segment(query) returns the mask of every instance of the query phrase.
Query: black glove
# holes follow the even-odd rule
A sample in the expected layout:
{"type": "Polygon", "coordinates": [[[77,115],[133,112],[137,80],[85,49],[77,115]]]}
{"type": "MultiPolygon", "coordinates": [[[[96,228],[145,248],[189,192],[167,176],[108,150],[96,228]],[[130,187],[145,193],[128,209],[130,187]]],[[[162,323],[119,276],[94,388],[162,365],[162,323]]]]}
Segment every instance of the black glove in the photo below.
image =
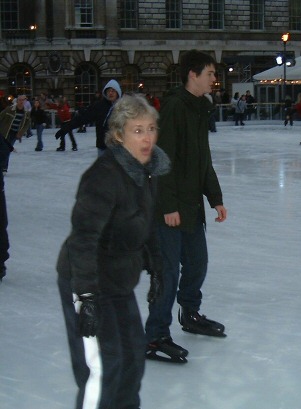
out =
{"type": "Polygon", "coordinates": [[[163,282],[162,273],[160,272],[150,272],[150,288],[147,297],[147,301],[151,304],[155,303],[155,301],[159,298],[163,291],[163,282]]]}
{"type": "Polygon", "coordinates": [[[98,328],[99,322],[99,310],[97,302],[97,295],[90,294],[79,295],[79,299],[82,303],[79,314],[79,329],[80,335],[84,337],[95,336],[98,328]]]}

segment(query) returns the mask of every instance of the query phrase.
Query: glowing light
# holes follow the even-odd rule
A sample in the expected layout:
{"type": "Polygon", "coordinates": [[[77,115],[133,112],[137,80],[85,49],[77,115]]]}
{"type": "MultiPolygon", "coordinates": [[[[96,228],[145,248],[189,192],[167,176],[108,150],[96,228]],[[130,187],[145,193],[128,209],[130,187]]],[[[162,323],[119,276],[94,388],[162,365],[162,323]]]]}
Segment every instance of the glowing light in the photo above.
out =
{"type": "Polygon", "coordinates": [[[290,40],[290,33],[284,33],[281,38],[284,43],[285,43],[290,40]]]}

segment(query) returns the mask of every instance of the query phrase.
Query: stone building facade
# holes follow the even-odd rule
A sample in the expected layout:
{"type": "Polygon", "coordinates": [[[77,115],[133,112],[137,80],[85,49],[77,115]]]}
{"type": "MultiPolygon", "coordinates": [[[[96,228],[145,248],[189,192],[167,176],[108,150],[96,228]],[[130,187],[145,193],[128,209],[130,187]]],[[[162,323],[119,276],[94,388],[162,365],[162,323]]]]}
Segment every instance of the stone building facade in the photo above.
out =
{"type": "Polygon", "coordinates": [[[295,56],[300,56],[301,36],[301,1],[294,0],[135,0],[1,0],[0,55],[0,92],[7,94],[25,93],[30,96],[44,92],[55,95],[65,95],[72,104],[89,104],[96,89],[100,89],[109,79],[114,78],[120,82],[124,91],[142,91],[161,96],[169,88],[179,83],[178,66],[180,55],[187,50],[194,48],[210,53],[217,61],[217,78],[216,89],[225,88],[231,93],[231,83],[236,82],[250,82],[254,74],[275,65],[275,55],[284,48],[281,39],[282,33],[289,31],[292,36],[286,45],[287,50],[295,52],[295,56]],[[13,17],[8,12],[11,8],[10,3],[14,6],[13,17]],[[229,71],[231,65],[234,71],[229,71]]]}

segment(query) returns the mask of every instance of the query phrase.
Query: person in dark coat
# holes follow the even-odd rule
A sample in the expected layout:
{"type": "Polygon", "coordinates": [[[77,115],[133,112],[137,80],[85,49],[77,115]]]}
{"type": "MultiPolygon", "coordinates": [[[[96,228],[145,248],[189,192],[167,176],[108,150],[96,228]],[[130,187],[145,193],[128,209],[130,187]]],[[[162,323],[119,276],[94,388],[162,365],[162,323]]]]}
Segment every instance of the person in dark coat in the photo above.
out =
{"type": "Polygon", "coordinates": [[[292,125],[293,127],[293,118],[295,111],[291,97],[288,95],[286,95],[284,103],[284,107],[285,119],[284,123],[285,127],[289,122],[291,127],[292,125]]]}
{"type": "Polygon", "coordinates": [[[170,332],[173,305],[176,298],[180,306],[179,321],[185,331],[212,336],[224,336],[224,326],[198,313],[202,300],[201,288],[206,277],[208,260],[205,230],[205,216],[204,195],[217,213],[216,222],[226,221],[227,212],[223,204],[222,192],[212,162],[208,138],[208,120],[212,105],[204,94],[210,93],[215,81],[215,63],[212,57],[197,50],[190,50],[181,57],[180,69],[183,85],[169,91],[161,103],[158,145],[166,152],[172,163],[171,172],[159,178],[157,206],[158,234],[163,257],[163,272],[164,292],[158,303],[149,305],[149,314],[146,324],[146,332],[148,341],[147,358],[161,360],[162,353],[167,360],[183,363],[187,362],[186,358],[188,351],[173,342],[170,332]]]}
{"type": "Polygon", "coordinates": [[[35,125],[37,133],[37,144],[35,150],[36,151],[42,151],[43,149],[43,142],[42,137],[43,131],[46,127],[47,126],[48,118],[46,112],[41,107],[40,102],[37,98],[33,103],[33,107],[31,111],[31,118],[35,125]]]}
{"type": "Polygon", "coordinates": [[[256,112],[255,111],[254,104],[256,101],[252,94],[251,94],[250,90],[247,90],[245,95],[246,99],[246,105],[247,103],[246,111],[246,115],[248,120],[251,120],[252,118],[252,113],[256,112]]]}
{"type": "MultiPolygon", "coordinates": [[[[6,274],[6,267],[5,263],[9,258],[9,252],[8,254],[9,246],[9,240],[7,230],[8,221],[7,214],[6,201],[4,187],[4,180],[2,172],[0,172],[0,282],[6,274]]],[[[0,138],[2,138],[1,134],[0,138]]]]}
{"type": "Polygon", "coordinates": [[[104,87],[102,91],[102,98],[96,98],[94,103],[84,109],[79,110],[76,116],[67,124],[63,124],[62,128],[55,135],[57,139],[64,135],[72,129],[80,127],[85,124],[86,126],[90,123],[95,123],[96,131],[96,146],[98,149],[98,156],[101,156],[104,152],[106,148],[105,140],[105,136],[108,129],[108,121],[113,107],[116,102],[122,95],[121,87],[117,81],[112,78],[104,87]]]}
{"type": "MultiPolygon", "coordinates": [[[[116,102],[109,121],[109,129],[106,139],[107,149],[83,175],[80,182],[72,215],[72,231],[62,246],[57,263],[58,280],[63,306],[71,305],[73,296],[79,309],[78,319],[71,318],[65,315],[73,366],[80,388],[77,403],[77,409],[81,408],[89,398],[86,393],[87,371],[88,364],[85,358],[86,349],[82,337],[96,337],[100,347],[102,370],[102,382],[100,388],[100,372],[96,381],[99,385],[93,393],[94,402],[89,408],[139,409],[140,405],[139,391],[144,371],[146,340],[134,292],[142,270],[147,270],[151,278],[151,286],[147,297],[150,303],[156,302],[161,292],[161,279],[162,261],[154,226],[154,213],[157,177],[169,171],[169,160],[166,154],[156,146],[158,113],[142,95],[126,95],[116,102]]],[[[90,376],[95,378],[91,365],[90,376]]]]}

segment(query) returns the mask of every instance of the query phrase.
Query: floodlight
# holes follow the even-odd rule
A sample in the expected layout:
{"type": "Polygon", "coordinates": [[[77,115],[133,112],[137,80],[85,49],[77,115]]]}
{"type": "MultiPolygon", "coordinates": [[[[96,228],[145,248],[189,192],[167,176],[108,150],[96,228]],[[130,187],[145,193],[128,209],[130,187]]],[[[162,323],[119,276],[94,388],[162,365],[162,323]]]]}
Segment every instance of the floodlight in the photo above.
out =
{"type": "Polygon", "coordinates": [[[284,62],[284,58],[283,54],[278,54],[276,58],[277,65],[282,65],[284,62]]]}

